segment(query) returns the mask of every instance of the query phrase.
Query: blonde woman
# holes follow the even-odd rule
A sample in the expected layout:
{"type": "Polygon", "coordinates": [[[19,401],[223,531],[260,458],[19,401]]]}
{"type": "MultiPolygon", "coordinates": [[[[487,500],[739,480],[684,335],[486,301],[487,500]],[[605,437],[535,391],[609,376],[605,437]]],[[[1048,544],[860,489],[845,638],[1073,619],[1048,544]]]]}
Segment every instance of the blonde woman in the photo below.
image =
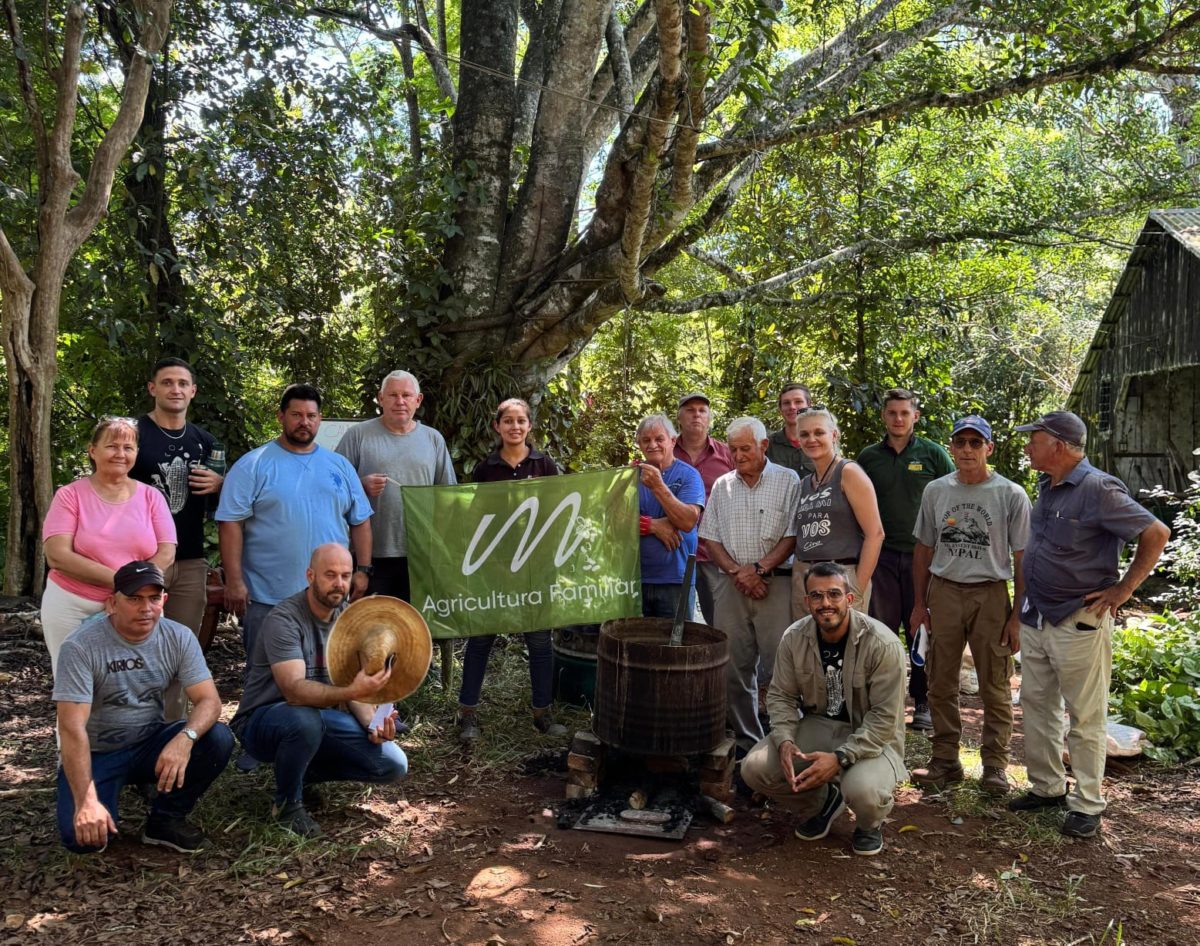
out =
{"type": "Polygon", "coordinates": [[[804,411],[798,421],[798,434],[801,448],[813,467],[813,472],[802,478],[797,510],[795,560],[793,571],[793,617],[798,620],[809,613],[805,589],[805,578],[810,567],[818,562],[833,561],[845,567],[854,608],[866,614],[870,597],[870,583],[885,535],[878,509],[874,487],[864,471],[855,463],[839,455],[839,429],[835,416],[823,407],[804,411]]]}
{"type": "Polygon", "coordinates": [[[94,428],[87,451],[92,473],[57,490],[43,524],[44,553],[50,568],[41,605],[43,633],[54,671],[62,642],[86,618],[103,610],[105,600],[112,594],[115,571],[132,560],[148,560],[164,571],[175,561],[176,529],[165,499],[158,490],[129,478],[138,451],[138,429],[132,418],[113,418],[102,419],[94,428]]]}

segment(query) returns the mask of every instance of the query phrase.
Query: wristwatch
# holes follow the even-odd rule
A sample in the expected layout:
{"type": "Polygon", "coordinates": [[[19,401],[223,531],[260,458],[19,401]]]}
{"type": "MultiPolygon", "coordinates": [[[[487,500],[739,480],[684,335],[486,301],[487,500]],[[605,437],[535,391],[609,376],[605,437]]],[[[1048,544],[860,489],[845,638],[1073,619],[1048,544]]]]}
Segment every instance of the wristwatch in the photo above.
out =
{"type": "Polygon", "coordinates": [[[199,737],[197,732],[191,728],[186,728],[181,731],[192,743],[196,743],[199,737]]]}
{"type": "Polygon", "coordinates": [[[364,574],[369,577],[373,576],[374,570],[373,565],[366,564],[364,565],[357,565],[355,571],[364,574]]]}
{"type": "Polygon", "coordinates": [[[833,751],[842,770],[849,769],[851,761],[845,750],[841,748],[839,748],[833,751]]]}
{"type": "Polygon", "coordinates": [[[767,574],[767,570],[758,562],[754,562],[754,568],[755,574],[760,577],[765,577],[767,574]]]}

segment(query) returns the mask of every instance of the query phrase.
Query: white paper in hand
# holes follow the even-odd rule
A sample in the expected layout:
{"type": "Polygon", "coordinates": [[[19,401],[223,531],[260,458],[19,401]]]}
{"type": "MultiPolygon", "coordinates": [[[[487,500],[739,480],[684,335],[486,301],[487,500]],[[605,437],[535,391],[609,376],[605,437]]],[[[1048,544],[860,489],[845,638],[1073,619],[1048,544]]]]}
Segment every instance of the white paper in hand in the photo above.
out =
{"type": "Polygon", "coordinates": [[[379,705],[370,722],[369,729],[373,731],[382,727],[385,721],[394,711],[394,705],[390,703],[379,705]]]}
{"type": "Polygon", "coordinates": [[[910,654],[913,665],[917,667],[925,667],[929,641],[929,635],[925,624],[923,622],[918,628],[915,634],[910,654]]]}

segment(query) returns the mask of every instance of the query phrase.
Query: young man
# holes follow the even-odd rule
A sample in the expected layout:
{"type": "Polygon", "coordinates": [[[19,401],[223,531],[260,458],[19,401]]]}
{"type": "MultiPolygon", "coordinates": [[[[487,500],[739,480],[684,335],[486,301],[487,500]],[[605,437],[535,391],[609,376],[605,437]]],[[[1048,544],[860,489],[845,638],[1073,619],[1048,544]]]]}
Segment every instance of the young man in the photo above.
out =
{"type": "Polygon", "coordinates": [[[1086,424],[1072,412],[1054,411],[1015,430],[1030,433],[1026,451],[1032,467],[1039,472],[1038,497],[1032,513],[1030,538],[1022,563],[1026,592],[1021,610],[1022,694],[1026,764],[1031,790],[1009,802],[1011,811],[1068,808],[1060,832],[1072,838],[1091,838],[1099,832],[1105,804],[1102,788],[1106,757],[1107,698],[1111,677],[1111,632],[1116,612],[1153,570],[1169,538],[1170,530],[1130,496],[1123,482],[1091,465],[1085,454],[1086,424]],[[1070,715],[1068,742],[1075,788],[1068,796],[1062,755],[1064,704],[1070,715]],[[1137,540],[1137,550],[1123,576],[1119,572],[1119,556],[1124,543],[1137,540]]]}
{"type": "Polygon", "coordinates": [[[767,451],[767,456],[770,461],[793,470],[802,478],[812,471],[812,466],[800,446],[798,431],[798,421],[800,414],[811,407],[811,394],[807,386],[797,383],[789,383],[784,385],[778,397],[777,404],[785,425],[770,435],[767,451]]]}
{"type": "Polygon", "coordinates": [[[123,784],[156,784],[158,791],[142,834],[142,842],[189,853],[207,846],[203,831],[187,821],[187,815],[225,767],[234,746],[231,732],[219,720],[222,704],[195,636],[184,626],[162,617],[166,599],[164,573],[151,562],[133,561],[117,570],[105,611],[86,620],[65,641],[59,656],[53,696],[57,706],[62,762],[58,772],[57,821],[63,845],[79,853],[99,852],[119,830],[118,798],[123,784]],[[172,681],[179,681],[193,706],[187,719],[168,723],[163,720],[163,695],[172,681]]]}
{"type": "Polygon", "coordinates": [[[882,824],[893,806],[893,791],[904,768],[904,654],[897,638],[888,627],[852,608],[854,596],[849,590],[844,566],[824,561],[813,566],[806,576],[809,616],[789,627],[779,645],[775,671],[767,698],[772,732],[754,747],[742,763],[742,777],[748,785],[803,819],[794,832],[800,840],[815,841],[826,837],[834,820],[849,806],[857,818],[851,846],[857,855],[877,855],[883,848],[882,824]]]}
{"type": "Polygon", "coordinates": [[[933,727],[932,759],[927,767],[912,770],[912,780],[923,787],[939,790],[964,778],[958,750],[962,731],[959,703],[959,675],[964,647],[969,645],[977,672],[984,715],[981,749],[983,768],[980,786],[986,793],[1004,795],[1011,789],[1006,774],[1013,716],[1009,679],[1013,671],[1012,654],[1020,649],[1019,614],[1009,600],[1007,582],[1015,577],[1015,598],[1019,603],[1025,590],[1020,563],[1029,532],[1030,503],[1023,489],[990,469],[987,460],[994,450],[990,423],[976,414],[959,418],[953,426],[950,449],[957,471],[932,482],[924,491],[914,533],[917,540],[913,555],[914,608],[908,626],[926,625],[930,635],[926,666],[933,727]]]}
{"type": "MultiPolygon", "coordinates": [[[[208,467],[215,441],[209,432],[188,420],[188,410],[197,390],[191,365],[179,358],[163,358],[155,364],[146,387],[155,407],[138,419],[138,451],[130,476],[159,490],[165,498],[176,527],[178,542],[175,560],[165,573],[167,595],[164,616],[199,633],[207,601],[207,562],[204,556],[204,520],[210,497],[220,492],[224,477],[208,467]]],[[[168,694],[165,707],[166,720],[179,719],[186,713],[186,702],[177,688],[168,694]]]]}
{"type": "MultiPolygon", "coordinates": [[[[882,416],[887,430],[884,439],[865,448],[856,459],[875,487],[880,515],[885,531],[884,543],[874,573],[869,613],[898,633],[904,625],[910,645],[918,627],[907,625],[915,603],[912,582],[913,529],[925,487],[934,480],[953,471],[953,461],[942,446],[915,434],[915,426],[921,415],[917,397],[911,390],[895,388],[885,392],[882,416]]],[[[909,692],[914,702],[913,729],[932,730],[925,668],[913,666],[909,681],[909,692]]]]}

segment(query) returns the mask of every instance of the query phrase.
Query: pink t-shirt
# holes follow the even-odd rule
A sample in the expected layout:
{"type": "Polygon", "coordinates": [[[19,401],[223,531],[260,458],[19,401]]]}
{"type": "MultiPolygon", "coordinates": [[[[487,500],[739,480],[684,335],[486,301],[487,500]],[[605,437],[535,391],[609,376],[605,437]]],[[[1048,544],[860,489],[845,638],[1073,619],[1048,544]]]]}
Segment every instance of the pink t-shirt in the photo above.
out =
{"type": "MultiPolygon", "coordinates": [[[[55,535],[71,535],[74,552],[115,570],[132,560],[148,560],[157,552],[159,543],[177,543],[176,532],[173,520],[163,495],[157,490],[139,482],[132,498],[120,503],[111,503],[101,499],[87,478],[82,478],[59,489],[55,494],[43,525],[43,541],[55,535]]],[[[89,600],[104,601],[112,592],[111,586],[93,585],[68,576],[52,568],[48,577],[65,590],[89,600]]]]}

